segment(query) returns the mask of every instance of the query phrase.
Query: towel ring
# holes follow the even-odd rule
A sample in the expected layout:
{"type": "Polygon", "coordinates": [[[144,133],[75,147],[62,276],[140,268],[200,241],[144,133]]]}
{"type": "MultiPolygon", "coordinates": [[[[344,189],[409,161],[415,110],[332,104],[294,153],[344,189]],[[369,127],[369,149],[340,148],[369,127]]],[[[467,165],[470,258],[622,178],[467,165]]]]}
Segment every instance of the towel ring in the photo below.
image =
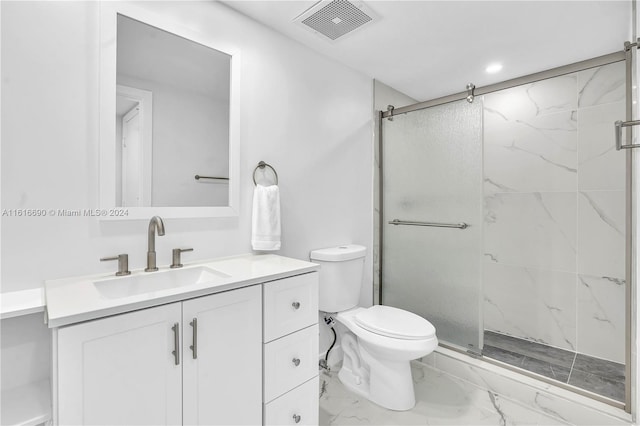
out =
{"type": "Polygon", "coordinates": [[[275,177],[275,183],[277,186],[278,182],[278,175],[275,169],[269,164],[264,162],[265,161],[260,161],[254,170],[253,175],[253,179],[254,185],[258,186],[257,185],[256,178],[256,173],[259,169],[263,169],[266,167],[270,168],[273,172],[275,177]]]}

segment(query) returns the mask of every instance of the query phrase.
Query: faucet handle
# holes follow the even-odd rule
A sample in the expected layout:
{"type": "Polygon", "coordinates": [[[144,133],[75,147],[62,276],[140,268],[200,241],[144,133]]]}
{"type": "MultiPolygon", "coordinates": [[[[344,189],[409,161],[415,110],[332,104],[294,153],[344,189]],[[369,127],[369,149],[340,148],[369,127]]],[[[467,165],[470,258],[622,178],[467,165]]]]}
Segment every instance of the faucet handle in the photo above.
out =
{"type": "Polygon", "coordinates": [[[179,268],[183,266],[181,262],[181,253],[184,252],[188,252],[193,251],[193,248],[188,248],[184,249],[178,248],[174,248],[172,251],[172,263],[169,268],[179,268]]]}
{"type": "Polygon", "coordinates": [[[119,254],[119,255],[111,257],[100,258],[100,261],[109,261],[118,260],[118,270],[115,275],[120,276],[130,275],[132,273],[128,269],[128,254],[119,254]]]}

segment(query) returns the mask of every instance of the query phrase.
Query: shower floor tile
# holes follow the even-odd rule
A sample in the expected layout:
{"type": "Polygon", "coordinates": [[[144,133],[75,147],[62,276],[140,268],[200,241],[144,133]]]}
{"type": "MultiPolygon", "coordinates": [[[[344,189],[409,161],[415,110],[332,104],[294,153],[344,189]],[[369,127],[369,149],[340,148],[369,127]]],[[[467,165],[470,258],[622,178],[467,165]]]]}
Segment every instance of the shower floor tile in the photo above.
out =
{"type": "Polygon", "coordinates": [[[485,330],[484,335],[484,345],[502,349],[534,359],[555,365],[565,367],[571,369],[575,358],[575,352],[570,351],[542,344],[497,333],[491,331],[485,330]]]}
{"type": "Polygon", "coordinates": [[[494,359],[573,386],[619,401],[624,402],[625,392],[625,365],[553,347],[485,330],[483,356],[494,359]]]}

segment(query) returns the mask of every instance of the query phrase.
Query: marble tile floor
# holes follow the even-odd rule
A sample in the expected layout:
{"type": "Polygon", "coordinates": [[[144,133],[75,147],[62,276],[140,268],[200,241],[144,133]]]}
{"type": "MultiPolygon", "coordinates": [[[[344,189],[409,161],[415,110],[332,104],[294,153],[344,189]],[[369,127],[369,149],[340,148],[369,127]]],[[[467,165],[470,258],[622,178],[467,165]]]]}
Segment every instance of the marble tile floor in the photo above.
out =
{"type": "Polygon", "coordinates": [[[621,364],[521,339],[485,330],[483,355],[503,362],[604,396],[615,400],[623,402],[625,395],[625,366],[621,364]]]}
{"type": "Polygon", "coordinates": [[[566,425],[567,423],[543,413],[532,410],[520,404],[502,397],[492,392],[480,388],[475,385],[447,374],[427,365],[414,361],[412,367],[417,404],[412,410],[400,412],[385,409],[347,390],[340,381],[337,374],[338,370],[320,373],[320,411],[319,424],[324,426],[329,425],[494,425],[500,426],[513,425],[566,425]]]}

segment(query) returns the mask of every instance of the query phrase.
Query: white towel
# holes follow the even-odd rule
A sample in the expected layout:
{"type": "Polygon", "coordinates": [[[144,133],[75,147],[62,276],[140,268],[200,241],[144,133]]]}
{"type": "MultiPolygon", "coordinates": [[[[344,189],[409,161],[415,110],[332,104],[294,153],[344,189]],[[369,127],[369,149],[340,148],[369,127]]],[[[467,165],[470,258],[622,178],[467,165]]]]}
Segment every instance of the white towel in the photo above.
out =
{"type": "Polygon", "coordinates": [[[264,186],[257,184],[254,189],[252,220],[252,237],[251,242],[254,250],[279,250],[281,246],[280,199],[278,185],[264,186]]]}

